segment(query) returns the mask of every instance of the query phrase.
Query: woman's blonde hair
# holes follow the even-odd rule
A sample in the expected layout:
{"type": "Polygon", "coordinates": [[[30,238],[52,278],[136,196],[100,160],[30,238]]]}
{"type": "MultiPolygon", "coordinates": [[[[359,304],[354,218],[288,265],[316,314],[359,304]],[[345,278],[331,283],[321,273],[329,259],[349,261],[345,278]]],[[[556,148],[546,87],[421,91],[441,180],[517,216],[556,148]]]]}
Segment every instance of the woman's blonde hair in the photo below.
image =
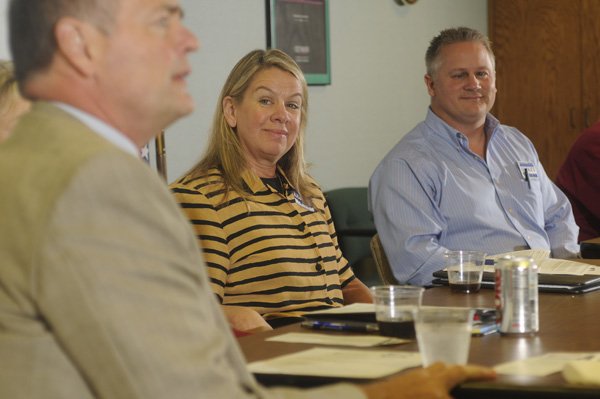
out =
{"type": "Polygon", "coordinates": [[[307,119],[308,97],[308,91],[306,81],[302,72],[297,64],[289,55],[278,49],[252,51],[243,57],[235,66],[230,73],[221,92],[214,115],[212,128],[207,149],[201,160],[190,171],[191,177],[198,177],[206,173],[209,169],[216,168],[222,173],[227,191],[232,190],[244,198],[250,194],[245,191],[241,176],[243,171],[247,169],[247,163],[236,131],[226,121],[223,108],[223,100],[229,96],[238,104],[242,101],[244,95],[255,75],[260,71],[271,68],[278,68],[291,74],[301,83],[303,96],[299,131],[295,142],[289,151],[279,160],[278,165],[283,171],[292,185],[301,195],[306,202],[310,203],[312,187],[308,179],[307,168],[304,158],[304,138],[307,119]]]}
{"type": "Polygon", "coordinates": [[[0,143],[9,137],[19,116],[26,110],[27,101],[21,97],[18,85],[14,75],[13,62],[0,60],[0,143]]]}
{"type": "Polygon", "coordinates": [[[13,62],[0,60],[0,118],[12,112],[14,106],[21,97],[19,92],[17,83],[14,75],[13,62]]]}

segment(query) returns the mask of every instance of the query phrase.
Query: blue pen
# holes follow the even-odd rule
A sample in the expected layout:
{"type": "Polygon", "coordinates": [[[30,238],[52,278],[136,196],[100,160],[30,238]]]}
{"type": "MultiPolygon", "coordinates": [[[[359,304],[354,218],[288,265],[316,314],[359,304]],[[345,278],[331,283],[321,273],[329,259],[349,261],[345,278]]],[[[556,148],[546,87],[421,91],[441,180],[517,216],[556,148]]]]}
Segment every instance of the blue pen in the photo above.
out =
{"type": "Polygon", "coordinates": [[[345,322],[337,321],[309,320],[306,320],[301,323],[302,327],[314,329],[331,330],[343,331],[356,332],[375,332],[379,331],[378,325],[376,323],[356,322],[349,321],[345,322]]]}

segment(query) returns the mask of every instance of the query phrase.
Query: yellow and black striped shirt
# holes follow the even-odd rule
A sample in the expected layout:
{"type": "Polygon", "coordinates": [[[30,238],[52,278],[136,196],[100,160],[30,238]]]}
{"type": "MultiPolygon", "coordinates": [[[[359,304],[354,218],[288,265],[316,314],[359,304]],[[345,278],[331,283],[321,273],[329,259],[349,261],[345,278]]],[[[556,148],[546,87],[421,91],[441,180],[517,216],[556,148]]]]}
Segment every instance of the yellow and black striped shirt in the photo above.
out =
{"type": "Polygon", "coordinates": [[[343,305],[342,289],[355,278],[347,261],[341,254],[330,213],[321,190],[313,181],[315,194],[311,206],[307,206],[287,181],[283,183],[285,194],[279,192],[248,170],[242,177],[250,196],[246,201],[233,191],[226,192],[221,173],[215,168],[201,177],[193,178],[187,176],[172,184],[171,188],[176,198],[192,223],[205,258],[213,289],[223,304],[251,307],[267,318],[273,317],[298,315],[304,312],[343,305]]]}

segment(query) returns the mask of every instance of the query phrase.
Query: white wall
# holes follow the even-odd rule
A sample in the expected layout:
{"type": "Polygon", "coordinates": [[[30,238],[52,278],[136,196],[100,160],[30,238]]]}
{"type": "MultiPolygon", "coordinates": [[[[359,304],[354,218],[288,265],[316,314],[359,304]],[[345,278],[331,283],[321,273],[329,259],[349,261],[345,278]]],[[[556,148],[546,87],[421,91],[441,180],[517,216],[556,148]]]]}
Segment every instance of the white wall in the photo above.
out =
{"type": "MultiPolygon", "coordinates": [[[[399,7],[393,0],[330,0],[330,25],[332,84],[327,86],[311,86],[309,93],[309,123],[307,133],[307,159],[313,164],[312,173],[326,190],[339,187],[365,185],[378,162],[398,139],[423,118],[429,101],[423,83],[424,53],[430,39],[444,27],[465,25],[487,32],[487,2],[483,0],[419,0],[415,5],[399,7]]],[[[253,48],[264,48],[266,41],[264,0],[180,0],[186,12],[185,21],[203,42],[200,51],[192,56],[193,72],[189,82],[197,107],[196,112],[168,129],[166,141],[169,179],[173,180],[194,164],[203,150],[217,97],[228,72],[239,58],[253,48]]],[[[5,23],[0,25],[0,58],[7,58],[5,23]]],[[[0,0],[1,17],[8,0],[0,0]]]]}

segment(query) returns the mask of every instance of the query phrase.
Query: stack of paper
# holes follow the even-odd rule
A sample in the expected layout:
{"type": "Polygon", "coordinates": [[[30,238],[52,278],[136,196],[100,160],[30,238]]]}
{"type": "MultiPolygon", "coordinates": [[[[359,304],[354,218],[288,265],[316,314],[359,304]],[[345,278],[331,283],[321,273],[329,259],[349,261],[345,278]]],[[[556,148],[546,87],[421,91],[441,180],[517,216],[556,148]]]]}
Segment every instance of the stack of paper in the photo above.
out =
{"type": "MultiPolygon", "coordinates": [[[[486,257],[488,259],[496,261],[506,256],[525,257],[531,257],[539,267],[538,272],[542,274],[556,274],[579,275],[600,275],[600,267],[580,262],[569,260],[550,258],[550,251],[537,249],[529,249],[531,250],[514,251],[486,257]]],[[[483,271],[494,272],[494,265],[486,265],[483,271]]]]}
{"type": "Polygon", "coordinates": [[[422,364],[420,355],[416,352],[388,351],[348,349],[314,348],[292,354],[277,357],[263,361],[253,362],[248,365],[251,372],[261,374],[278,374],[362,379],[381,378],[401,371],[408,368],[416,367],[422,364]]]}

